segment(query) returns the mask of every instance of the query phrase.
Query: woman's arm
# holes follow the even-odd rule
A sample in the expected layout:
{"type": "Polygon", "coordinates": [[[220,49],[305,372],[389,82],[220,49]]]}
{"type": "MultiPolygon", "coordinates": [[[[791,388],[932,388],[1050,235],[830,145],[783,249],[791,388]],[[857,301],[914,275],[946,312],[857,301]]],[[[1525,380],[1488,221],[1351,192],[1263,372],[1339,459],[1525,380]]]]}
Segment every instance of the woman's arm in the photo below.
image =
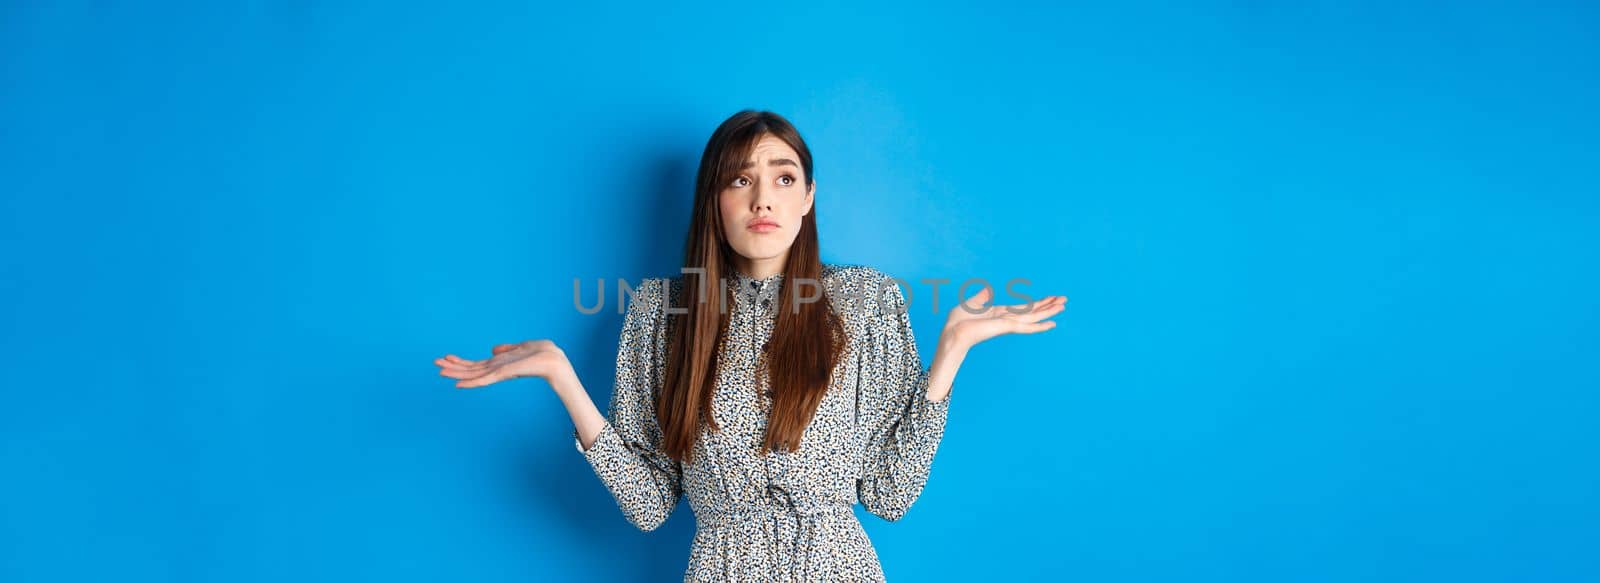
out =
{"type": "Polygon", "coordinates": [[[1055,323],[1040,321],[1061,311],[1066,298],[1053,295],[1030,305],[982,307],[993,292],[987,288],[951,310],[941,334],[932,363],[926,370],[921,367],[903,293],[883,274],[878,303],[866,321],[866,342],[859,387],[866,449],[864,463],[857,487],[860,500],[867,511],[891,521],[899,520],[920,495],[931,470],[932,459],[943,437],[955,375],[971,346],[1005,333],[1031,333],[1051,329],[1055,323]]]}
{"type": "Polygon", "coordinates": [[[935,402],[948,396],[956,374],[969,349],[978,343],[1003,334],[1031,334],[1053,329],[1056,323],[1047,319],[1061,312],[1067,300],[1066,296],[1048,296],[1037,301],[1024,304],[983,306],[992,299],[992,289],[986,287],[950,311],[938,342],[934,359],[930,367],[927,398],[935,402]]]}
{"type": "Polygon", "coordinates": [[[569,413],[574,426],[574,443],[615,499],[627,519],[641,530],[650,531],[664,522],[682,497],[681,464],[661,451],[662,436],[656,421],[654,402],[658,392],[662,303],[665,284],[663,278],[650,278],[641,285],[627,309],[617,354],[615,383],[610,404],[610,418],[602,416],[562,350],[547,339],[495,346],[493,358],[476,362],[450,355],[434,361],[441,366],[441,375],[459,379],[457,388],[475,388],[512,378],[539,377],[547,380],[569,413]]]}
{"type": "Polygon", "coordinates": [[[922,366],[902,291],[880,272],[873,277],[877,298],[862,312],[862,353],[858,375],[858,417],[864,450],[856,491],[864,509],[888,521],[899,520],[919,496],[929,475],[932,462],[944,432],[954,371],[952,364],[959,365],[959,353],[946,349],[935,357],[936,364],[926,369],[922,366]]]}
{"type": "Polygon", "coordinates": [[[662,524],[674,510],[682,495],[682,464],[663,451],[664,437],[656,416],[656,405],[664,372],[666,319],[664,310],[667,281],[663,278],[649,278],[642,283],[628,306],[620,336],[616,359],[615,379],[607,418],[601,418],[574,379],[561,379],[553,385],[573,416],[575,445],[613,496],[626,518],[641,530],[650,531],[662,524]]]}
{"type": "Polygon", "coordinates": [[[947,334],[942,334],[938,343],[933,361],[929,368],[929,385],[925,398],[931,401],[941,401],[948,398],[957,372],[967,353],[969,346],[963,345],[947,334]]]}
{"type": "Polygon", "coordinates": [[[589,449],[606,421],[582,384],[563,350],[552,341],[542,339],[494,346],[492,350],[493,358],[477,361],[464,359],[451,354],[435,360],[435,364],[441,367],[440,375],[458,379],[455,387],[464,389],[481,387],[505,380],[529,377],[545,378],[566,408],[585,449],[589,449]]]}
{"type": "Polygon", "coordinates": [[[584,451],[590,450],[606,421],[574,372],[569,369],[568,373],[549,379],[552,388],[569,413],[584,451]]]}

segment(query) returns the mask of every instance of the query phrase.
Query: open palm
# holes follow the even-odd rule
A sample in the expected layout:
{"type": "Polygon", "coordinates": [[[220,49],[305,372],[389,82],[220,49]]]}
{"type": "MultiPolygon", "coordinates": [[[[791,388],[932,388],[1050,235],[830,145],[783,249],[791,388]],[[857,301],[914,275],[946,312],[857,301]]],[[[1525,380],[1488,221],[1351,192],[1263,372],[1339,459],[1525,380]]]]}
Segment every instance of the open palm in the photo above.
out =
{"type": "Polygon", "coordinates": [[[983,307],[993,296],[993,289],[987,286],[952,309],[949,313],[944,329],[944,333],[970,346],[1003,334],[1032,334],[1055,328],[1055,322],[1047,319],[1061,312],[1067,300],[1066,296],[1048,296],[1028,303],[983,307]]]}
{"type": "Polygon", "coordinates": [[[457,379],[456,388],[474,388],[509,379],[527,377],[542,377],[548,380],[554,375],[570,369],[571,365],[563,351],[551,340],[531,340],[523,342],[498,345],[492,348],[493,357],[483,360],[468,360],[449,354],[434,361],[441,368],[440,375],[457,379]]]}

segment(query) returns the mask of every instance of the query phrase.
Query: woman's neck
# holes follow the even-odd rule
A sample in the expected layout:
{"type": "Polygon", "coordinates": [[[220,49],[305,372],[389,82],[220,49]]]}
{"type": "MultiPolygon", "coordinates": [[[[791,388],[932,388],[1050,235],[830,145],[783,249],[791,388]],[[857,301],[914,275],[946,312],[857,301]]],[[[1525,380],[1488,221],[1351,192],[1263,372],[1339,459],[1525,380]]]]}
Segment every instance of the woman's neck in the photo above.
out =
{"type": "Polygon", "coordinates": [[[782,273],[786,258],[783,254],[779,256],[768,259],[754,260],[740,256],[734,259],[734,267],[740,272],[752,278],[763,279],[782,273]]]}

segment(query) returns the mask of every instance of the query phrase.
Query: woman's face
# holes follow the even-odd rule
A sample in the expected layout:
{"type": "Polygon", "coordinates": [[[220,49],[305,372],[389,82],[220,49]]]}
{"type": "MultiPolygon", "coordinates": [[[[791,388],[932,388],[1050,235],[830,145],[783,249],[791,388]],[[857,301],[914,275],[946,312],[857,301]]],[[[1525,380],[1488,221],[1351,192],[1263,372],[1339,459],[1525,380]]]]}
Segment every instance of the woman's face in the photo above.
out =
{"type": "Polygon", "coordinates": [[[807,188],[799,154],[784,141],[770,134],[764,134],[755,145],[743,170],[724,185],[719,198],[724,233],[731,246],[743,259],[738,267],[749,275],[763,277],[780,271],[789,249],[798,234],[803,217],[811,211],[815,184],[807,188]]]}

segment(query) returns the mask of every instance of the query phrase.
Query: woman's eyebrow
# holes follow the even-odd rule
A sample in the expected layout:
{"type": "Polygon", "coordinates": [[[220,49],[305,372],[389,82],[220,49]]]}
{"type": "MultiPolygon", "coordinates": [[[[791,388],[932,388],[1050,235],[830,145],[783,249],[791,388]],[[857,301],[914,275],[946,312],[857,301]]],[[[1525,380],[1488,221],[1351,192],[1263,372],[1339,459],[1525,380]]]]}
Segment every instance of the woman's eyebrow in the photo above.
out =
{"type": "MultiPolygon", "coordinates": [[[[798,167],[798,164],[793,160],[785,158],[778,158],[769,161],[768,166],[771,167],[786,165],[791,166],[798,167]]],[[[740,169],[747,169],[755,165],[754,161],[745,161],[740,167],[740,169]]]]}

